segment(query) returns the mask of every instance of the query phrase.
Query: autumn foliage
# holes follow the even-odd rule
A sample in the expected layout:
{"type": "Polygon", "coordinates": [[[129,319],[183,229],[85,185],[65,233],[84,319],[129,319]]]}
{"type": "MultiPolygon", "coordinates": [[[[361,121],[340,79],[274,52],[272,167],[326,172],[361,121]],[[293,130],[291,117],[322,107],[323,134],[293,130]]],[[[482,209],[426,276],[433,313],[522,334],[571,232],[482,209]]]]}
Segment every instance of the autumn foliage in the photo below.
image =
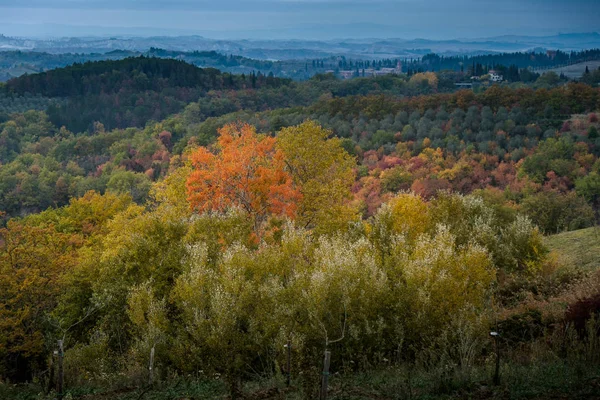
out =
{"type": "Polygon", "coordinates": [[[223,212],[232,207],[240,207],[259,221],[263,221],[269,214],[291,217],[295,215],[300,194],[293,184],[291,175],[286,171],[282,152],[275,148],[275,138],[257,134],[255,128],[247,124],[229,124],[220,129],[218,141],[213,152],[202,146],[191,155],[193,170],[187,181],[188,199],[192,208],[199,212],[223,212]]]}
{"type": "MultiPolygon", "coordinates": [[[[554,271],[541,235],[591,225],[600,206],[600,143],[594,134],[599,125],[587,114],[570,119],[561,133],[563,107],[595,110],[598,94],[589,90],[578,92],[594,94],[585,108],[574,92],[516,90],[492,87],[481,95],[470,91],[402,99],[379,96],[332,97],[313,106],[205,120],[201,104],[192,105],[180,116],[144,129],[107,132],[98,124],[90,137],[52,128],[43,113],[30,112],[0,125],[0,206],[8,211],[6,227],[0,226],[0,380],[29,380],[46,372],[56,340],[65,336],[68,376],[86,383],[123,375],[146,376],[151,349],[155,349],[157,376],[206,374],[225,377],[232,388],[257,373],[267,378],[280,373],[287,360],[283,345],[292,342],[293,371],[310,383],[327,339],[346,335],[333,350],[332,370],[369,368],[390,361],[430,364],[429,356],[440,355],[440,371],[463,373],[463,360],[444,351],[489,338],[492,302],[512,307],[554,292],[555,281],[568,286],[575,275],[567,269],[554,271]],[[467,327],[474,337],[451,337],[467,332],[454,328],[467,327]],[[241,118],[257,124],[230,123],[241,118]],[[42,210],[46,211],[20,218],[15,216],[42,210]]],[[[416,89],[433,86],[430,73],[416,75],[406,83],[416,89]]],[[[576,319],[585,324],[593,307],[585,304],[576,319]]],[[[485,366],[488,349],[472,350],[485,366]]]]}

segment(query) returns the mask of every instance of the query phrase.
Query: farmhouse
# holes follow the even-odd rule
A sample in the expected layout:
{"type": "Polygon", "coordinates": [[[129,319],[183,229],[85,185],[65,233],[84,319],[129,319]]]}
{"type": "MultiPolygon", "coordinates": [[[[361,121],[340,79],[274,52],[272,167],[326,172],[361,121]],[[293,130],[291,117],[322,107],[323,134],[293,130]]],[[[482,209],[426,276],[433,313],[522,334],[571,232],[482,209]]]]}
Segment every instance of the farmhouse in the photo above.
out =
{"type": "Polygon", "coordinates": [[[503,76],[498,74],[497,71],[493,70],[490,70],[489,73],[490,79],[488,79],[492,82],[502,82],[503,80],[503,76]]]}

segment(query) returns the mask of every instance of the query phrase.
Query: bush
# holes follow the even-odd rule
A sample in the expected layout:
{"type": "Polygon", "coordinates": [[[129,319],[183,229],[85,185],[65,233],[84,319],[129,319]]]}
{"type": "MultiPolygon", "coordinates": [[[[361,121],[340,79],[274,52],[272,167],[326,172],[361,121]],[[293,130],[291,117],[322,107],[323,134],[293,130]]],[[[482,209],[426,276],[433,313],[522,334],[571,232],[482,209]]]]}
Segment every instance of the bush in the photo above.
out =
{"type": "Polygon", "coordinates": [[[522,211],[529,216],[534,223],[545,233],[549,234],[564,231],[574,230],[588,227],[593,225],[595,220],[594,210],[584,199],[573,192],[567,194],[563,194],[555,191],[543,191],[525,198],[521,205],[522,211]]]}
{"type": "Polygon", "coordinates": [[[509,317],[509,318],[498,323],[498,330],[501,335],[502,340],[511,346],[514,346],[520,343],[526,342],[530,342],[540,337],[544,334],[545,327],[542,320],[542,315],[540,311],[536,310],[528,310],[526,312],[509,317]]]}
{"type": "Polygon", "coordinates": [[[597,320],[600,319],[600,292],[595,295],[578,301],[569,305],[565,315],[565,320],[569,323],[573,324],[579,334],[583,337],[586,333],[586,325],[593,317],[597,320]]]}

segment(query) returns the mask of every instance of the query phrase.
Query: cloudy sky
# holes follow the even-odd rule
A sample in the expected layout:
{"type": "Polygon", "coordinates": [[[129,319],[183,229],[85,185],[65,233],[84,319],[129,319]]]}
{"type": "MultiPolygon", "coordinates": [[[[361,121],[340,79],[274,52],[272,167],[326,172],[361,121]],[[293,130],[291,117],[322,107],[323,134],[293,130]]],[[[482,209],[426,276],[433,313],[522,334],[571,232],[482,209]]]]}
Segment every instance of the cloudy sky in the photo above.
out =
{"type": "Polygon", "coordinates": [[[312,38],[316,34],[332,37],[364,37],[368,36],[441,39],[486,37],[506,34],[547,35],[559,33],[600,31],[600,0],[332,0],[66,0],[0,0],[0,34],[25,36],[107,34],[187,34],[196,33],[215,38],[272,38],[279,33],[284,37],[312,38]]]}

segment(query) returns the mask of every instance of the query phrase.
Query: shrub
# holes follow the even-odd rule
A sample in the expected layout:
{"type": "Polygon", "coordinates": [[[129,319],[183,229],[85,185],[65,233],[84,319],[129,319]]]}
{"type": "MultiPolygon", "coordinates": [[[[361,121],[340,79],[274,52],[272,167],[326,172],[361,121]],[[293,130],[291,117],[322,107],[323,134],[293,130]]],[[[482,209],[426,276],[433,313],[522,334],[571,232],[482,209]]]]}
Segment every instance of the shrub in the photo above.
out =
{"type": "Polygon", "coordinates": [[[526,312],[509,317],[509,318],[498,323],[498,330],[501,335],[502,339],[510,345],[513,346],[519,343],[532,341],[540,337],[544,334],[545,327],[542,320],[542,313],[538,310],[528,310],[526,312]]]}
{"type": "Polygon", "coordinates": [[[586,323],[593,318],[600,319],[600,292],[595,295],[587,298],[582,299],[574,303],[569,305],[565,315],[565,320],[568,322],[573,324],[579,334],[583,337],[586,333],[586,323]]]}
{"type": "Polygon", "coordinates": [[[595,218],[594,210],[583,198],[572,192],[564,194],[554,191],[544,191],[525,198],[521,204],[522,209],[541,230],[546,233],[557,233],[563,231],[585,228],[593,225],[595,218]]]}

